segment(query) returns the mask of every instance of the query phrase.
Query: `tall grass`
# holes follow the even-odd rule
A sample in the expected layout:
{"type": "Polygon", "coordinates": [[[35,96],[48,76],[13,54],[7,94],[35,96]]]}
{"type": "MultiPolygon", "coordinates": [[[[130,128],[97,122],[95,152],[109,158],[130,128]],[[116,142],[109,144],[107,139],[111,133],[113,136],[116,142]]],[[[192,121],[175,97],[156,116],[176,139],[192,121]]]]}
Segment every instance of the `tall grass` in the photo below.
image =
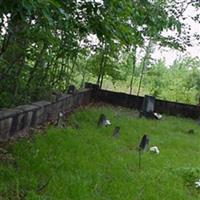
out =
{"type": "Polygon", "coordinates": [[[200,128],[194,121],[186,119],[165,116],[161,121],[142,119],[138,118],[136,112],[120,108],[104,107],[90,108],[86,110],[81,109],[70,117],[67,123],[67,128],[59,128],[50,127],[44,133],[35,135],[32,139],[24,139],[10,146],[8,151],[14,158],[16,162],[1,161],[0,168],[0,199],[57,200],[148,200],[195,200],[200,199],[199,190],[195,189],[194,182],[200,178],[200,128]],[[137,147],[139,140],[143,134],[147,134],[150,138],[150,146],[156,145],[160,150],[160,154],[156,155],[146,152],[142,155],[142,167],[139,171],[138,164],[138,156],[137,147]],[[111,126],[103,128],[97,128],[97,122],[98,118],[101,113],[105,114],[112,124],[111,126]],[[112,132],[115,126],[120,126],[121,129],[119,138],[112,138],[112,132]],[[75,121],[79,123],[80,129],[73,129],[70,125],[75,121]],[[187,134],[189,129],[194,129],[194,134],[187,134]]]}

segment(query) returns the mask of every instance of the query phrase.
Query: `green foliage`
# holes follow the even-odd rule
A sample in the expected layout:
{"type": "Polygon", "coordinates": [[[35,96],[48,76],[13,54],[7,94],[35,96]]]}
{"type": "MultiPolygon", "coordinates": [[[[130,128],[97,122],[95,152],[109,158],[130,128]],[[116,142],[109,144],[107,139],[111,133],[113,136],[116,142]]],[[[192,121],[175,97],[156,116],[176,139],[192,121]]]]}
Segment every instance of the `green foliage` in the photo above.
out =
{"type": "Polygon", "coordinates": [[[159,62],[154,65],[148,70],[144,84],[148,89],[150,93],[151,94],[164,99],[181,102],[196,104],[198,103],[198,101],[196,97],[200,90],[199,89],[200,67],[200,60],[197,58],[193,59],[189,58],[185,58],[185,59],[177,61],[169,68],[166,67],[164,63],[159,61],[159,62]]]}
{"type": "Polygon", "coordinates": [[[81,84],[88,78],[97,78],[97,83],[102,85],[104,79],[110,77],[113,82],[124,79],[125,73],[119,73],[120,71],[127,72],[123,54],[128,52],[134,46],[142,46],[145,40],[151,38],[151,40],[163,46],[170,46],[174,48],[183,48],[185,43],[176,39],[178,38],[160,36],[162,32],[172,29],[180,33],[184,27],[172,12],[167,12],[171,9],[175,10],[174,6],[172,2],[160,1],[154,1],[126,0],[120,1],[116,0],[104,1],[101,3],[94,1],[78,1],[73,0],[65,1],[52,0],[38,1],[31,0],[13,1],[10,0],[6,1],[0,1],[0,41],[0,95],[1,103],[0,107],[10,106],[44,98],[54,90],[65,90],[70,83],[81,84]],[[94,35],[99,43],[95,44],[87,39],[94,35]]]}
{"type": "MultiPolygon", "coordinates": [[[[163,60],[159,60],[148,65],[144,72],[144,79],[142,83],[141,95],[149,94],[161,99],[192,104],[199,104],[200,90],[200,59],[198,58],[185,57],[185,58],[175,61],[171,66],[167,66],[163,60]]],[[[119,72],[123,78],[122,81],[118,78],[118,83],[113,89],[111,81],[112,79],[108,78],[106,84],[105,82],[104,87],[112,90],[115,89],[115,90],[128,92],[127,88],[126,86],[130,87],[129,84],[131,78],[132,68],[132,59],[131,54],[123,58],[127,63],[121,68],[119,72]]],[[[134,89],[134,94],[136,94],[138,88],[139,82],[139,78],[141,74],[142,65],[141,66],[142,62],[137,64],[134,73],[134,81],[133,85],[134,89]]]]}

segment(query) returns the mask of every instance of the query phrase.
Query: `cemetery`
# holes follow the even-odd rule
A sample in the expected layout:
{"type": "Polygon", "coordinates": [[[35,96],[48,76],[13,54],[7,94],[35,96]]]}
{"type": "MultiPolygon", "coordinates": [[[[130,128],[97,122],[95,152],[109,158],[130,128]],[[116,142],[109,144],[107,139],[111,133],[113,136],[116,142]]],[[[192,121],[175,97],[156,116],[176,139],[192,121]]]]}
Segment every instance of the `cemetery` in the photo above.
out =
{"type": "Polygon", "coordinates": [[[136,199],[147,199],[196,200],[200,198],[199,181],[200,177],[199,158],[200,128],[198,122],[200,111],[198,106],[161,101],[151,96],[142,97],[102,90],[96,85],[86,82],[86,88],[79,91],[71,85],[66,94],[60,94],[50,102],[44,101],[18,107],[0,112],[1,145],[0,150],[0,199],[71,199],[75,200],[110,199],[136,199]]]}
{"type": "Polygon", "coordinates": [[[200,0],[173,0],[167,1],[155,0],[107,0],[24,0],[20,1],[12,0],[0,0],[0,200],[200,200],[200,53],[200,0]]]}

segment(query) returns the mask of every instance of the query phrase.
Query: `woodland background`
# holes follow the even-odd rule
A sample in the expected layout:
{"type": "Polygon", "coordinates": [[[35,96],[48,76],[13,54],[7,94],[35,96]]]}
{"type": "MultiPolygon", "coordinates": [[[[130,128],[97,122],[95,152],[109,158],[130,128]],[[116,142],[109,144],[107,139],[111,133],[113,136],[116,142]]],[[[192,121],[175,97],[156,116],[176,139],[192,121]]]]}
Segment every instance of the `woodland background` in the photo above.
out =
{"type": "MultiPolygon", "coordinates": [[[[168,47],[182,51],[188,46],[192,46],[192,40],[199,44],[199,35],[190,33],[191,27],[184,22],[184,13],[188,6],[193,6],[198,12],[200,5],[198,0],[185,1],[159,0],[125,0],[83,1],[70,0],[66,1],[56,0],[0,0],[0,108],[9,107],[42,99],[48,99],[54,91],[65,91],[70,84],[75,84],[78,88],[83,86],[85,81],[95,82],[102,87],[123,91],[140,95],[147,94],[154,95],[158,98],[194,104],[198,104],[200,93],[200,58],[185,57],[175,61],[170,67],[162,60],[153,60],[151,56],[155,45],[162,47],[168,47]],[[139,60],[136,53],[138,49],[143,49],[144,53],[143,57],[139,60]],[[173,35],[162,34],[173,30],[173,35]]],[[[191,19],[200,24],[200,15],[197,11],[196,16],[191,19]]]]}

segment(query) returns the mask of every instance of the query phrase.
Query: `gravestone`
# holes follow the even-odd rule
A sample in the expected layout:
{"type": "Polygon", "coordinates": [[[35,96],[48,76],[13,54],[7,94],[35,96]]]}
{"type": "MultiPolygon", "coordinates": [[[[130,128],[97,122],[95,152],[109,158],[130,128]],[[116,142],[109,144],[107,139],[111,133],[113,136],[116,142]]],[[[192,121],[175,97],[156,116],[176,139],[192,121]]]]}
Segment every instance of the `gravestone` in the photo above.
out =
{"type": "Polygon", "coordinates": [[[63,113],[61,112],[59,112],[58,115],[56,125],[57,126],[61,128],[61,127],[65,127],[65,118],[63,113]]]}
{"type": "Polygon", "coordinates": [[[142,138],[139,145],[139,151],[144,151],[147,147],[149,143],[149,139],[147,135],[145,134],[142,138]]]}
{"type": "Polygon", "coordinates": [[[97,123],[98,126],[106,126],[111,125],[110,121],[108,120],[104,114],[101,114],[99,117],[99,119],[97,123]]]}
{"type": "Polygon", "coordinates": [[[76,92],[76,87],[74,85],[70,85],[68,88],[68,89],[67,93],[70,94],[75,94],[76,92]]]}
{"type": "Polygon", "coordinates": [[[113,132],[113,136],[112,134],[113,137],[118,137],[119,136],[120,128],[118,125],[117,128],[116,126],[113,132]]]}
{"type": "Polygon", "coordinates": [[[139,164],[138,162],[139,166],[139,170],[141,167],[141,158],[142,154],[145,150],[145,148],[146,150],[149,143],[149,139],[147,135],[146,134],[144,135],[143,136],[141,139],[138,149],[139,155],[138,153],[139,157],[138,156],[139,160],[139,164]]]}
{"type": "Polygon", "coordinates": [[[103,114],[102,113],[99,117],[99,119],[97,125],[100,126],[105,126],[106,120],[106,116],[103,114]]]}
{"type": "Polygon", "coordinates": [[[186,132],[191,135],[195,134],[195,130],[194,129],[190,129],[186,132]]]}
{"type": "Polygon", "coordinates": [[[151,96],[145,95],[143,105],[143,112],[150,113],[154,112],[155,106],[155,97],[151,96]]]}
{"type": "Polygon", "coordinates": [[[156,117],[154,116],[155,104],[155,98],[156,97],[152,96],[145,95],[143,102],[141,114],[140,112],[140,116],[142,116],[142,115],[146,117],[152,118],[156,117]]]}

